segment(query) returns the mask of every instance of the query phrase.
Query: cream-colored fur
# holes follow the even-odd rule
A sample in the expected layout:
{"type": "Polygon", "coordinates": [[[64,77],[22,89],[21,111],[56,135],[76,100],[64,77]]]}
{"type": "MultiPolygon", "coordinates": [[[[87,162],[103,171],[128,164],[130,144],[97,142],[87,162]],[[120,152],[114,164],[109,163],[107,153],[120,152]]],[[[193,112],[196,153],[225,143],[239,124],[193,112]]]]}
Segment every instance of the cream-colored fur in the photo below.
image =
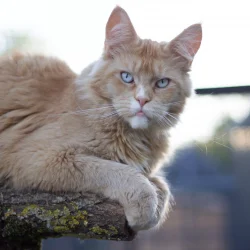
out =
{"type": "Polygon", "coordinates": [[[66,64],[58,59],[40,56],[29,56],[17,55],[0,59],[0,180],[17,189],[27,188],[54,191],[89,191],[102,194],[121,203],[124,208],[129,225],[135,230],[146,229],[161,224],[168,210],[171,196],[168,185],[164,179],[158,176],[157,172],[168,148],[168,129],[175,124],[183,108],[186,98],[190,93],[191,86],[188,74],[192,59],[199,48],[201,40],[201,28],[199,24],[190,27],[169,43],[158,43],[148,40],[142,40],[138,37],[126,12],[117,6],[109,18],[106,29],[105,49],[100,59],[84,70],[80,76],[75,75],[66,64]],[[121,78],[121,71],[129,72],[134,78],[133,83],[124,83],[121,78]],[[166,77],[171,80],[166,88],[157,88],[155,85],[158,80],[166,77]],[[147,102],[142,108],[137,99],[144,98],[147,102]],[[137,114],[141,111],[142,115],[137,114]]]}

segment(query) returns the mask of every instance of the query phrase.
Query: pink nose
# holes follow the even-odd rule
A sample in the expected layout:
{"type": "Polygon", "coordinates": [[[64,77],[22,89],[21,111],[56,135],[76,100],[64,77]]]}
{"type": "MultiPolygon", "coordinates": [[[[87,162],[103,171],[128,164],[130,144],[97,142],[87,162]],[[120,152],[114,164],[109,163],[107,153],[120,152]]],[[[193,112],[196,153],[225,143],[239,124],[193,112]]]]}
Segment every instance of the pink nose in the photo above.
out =
{"type": "Polygon", "coordinates": [[[144,97],[137,97],[136,99],[139,103],[142,108],[143,106],[150,100],[144,97]]]}

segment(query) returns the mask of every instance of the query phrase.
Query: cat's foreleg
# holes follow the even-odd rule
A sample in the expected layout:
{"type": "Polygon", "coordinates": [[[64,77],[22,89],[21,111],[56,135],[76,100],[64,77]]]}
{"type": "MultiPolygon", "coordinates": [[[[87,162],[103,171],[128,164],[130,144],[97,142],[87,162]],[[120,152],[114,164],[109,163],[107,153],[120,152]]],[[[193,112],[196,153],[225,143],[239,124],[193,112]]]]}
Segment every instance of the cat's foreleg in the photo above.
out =
{"type": "Polygon", "coordinates": [[[134,230],[141,230],[153,227],[159,223],[160,218],[158,214],[159,201],[156,187],[141,173],[136,169],[124,164],[117,163],[112,161],[105,160],[94,157],[78,155],[75,158],[75,163],[80,171],[82,172],[83,182],[78,184],[83,187],[83,190],[101,193],[105,196],[118,201],[123,206],[128,223],[134,230]]]}
{"type": "MultiPolygon", "coordinates": [[[[128,223],[134,230],[141,230],[150,228],[156,226],[161,219],[162,215],[162,202],[160,192],[155,180],[150,180],[138,170],[130,166],[92,156],[88,156],[81,154],[61,153],[57,156],[46,157],[46,167],[43,161],[39,161],[38,159],[29,166],[25,165],[25,168],[13,180],[14,185],[18,188],[37,188],[42,190],[61,191],[78,191],[99,193],[109,198],[116,200],[123,206],[128,223]]],[[[165,198],[167,195],[167,190],[163,191],[165,198]]],[[[164,198],[164,205],[167,200],[164,198]]]]}

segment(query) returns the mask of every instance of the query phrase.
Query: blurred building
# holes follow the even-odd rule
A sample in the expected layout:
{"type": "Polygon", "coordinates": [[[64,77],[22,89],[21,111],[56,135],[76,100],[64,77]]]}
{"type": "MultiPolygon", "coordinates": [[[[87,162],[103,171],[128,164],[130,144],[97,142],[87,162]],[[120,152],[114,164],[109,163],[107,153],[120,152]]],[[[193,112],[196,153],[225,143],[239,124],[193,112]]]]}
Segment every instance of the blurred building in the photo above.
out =
{"type": "Polygon", "coordinates": [[[230,141],[233,147],[237,150],[250,150],[250,114],[239,126],[234,129],[231,130],[230,137],[230,141]]]}

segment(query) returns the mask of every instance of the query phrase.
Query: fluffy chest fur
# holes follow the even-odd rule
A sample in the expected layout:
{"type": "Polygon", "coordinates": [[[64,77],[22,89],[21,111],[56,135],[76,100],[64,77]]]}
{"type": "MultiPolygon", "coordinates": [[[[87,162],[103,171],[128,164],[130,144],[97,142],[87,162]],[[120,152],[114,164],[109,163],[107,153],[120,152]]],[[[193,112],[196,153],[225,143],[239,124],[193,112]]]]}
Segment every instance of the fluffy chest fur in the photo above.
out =
{"type": "Polygon", "coordinates": [[[130,165],[139,169],[146,174],[149,174],[155,170],[156,170],[159,165],[163,159],[167,151],[168,141],[167,134],[162,131],[158,131],[157,133],[148,133],[148,131],[133,131],[127,124],[119,123],[112,124],[107,128],[101,126],[92,125],[92,133],[89,129],[89,132],[85,131],[89,136],[84,143],[85,147],[99,157],[111,160],[130,165]]]}
{"type": "Polygon", "coordinates": [[[138,168],[148,174],[156,170],[159,165],[167,152],[167,137],[163,134],[146,135],[145,133],[141,133],[141,135],[135,134],[130,134],[122,134],[117,137],[112,146],[115,153],[114,156],[114,160],[118,159],[129,165],[134,166],[138,168]]]}

